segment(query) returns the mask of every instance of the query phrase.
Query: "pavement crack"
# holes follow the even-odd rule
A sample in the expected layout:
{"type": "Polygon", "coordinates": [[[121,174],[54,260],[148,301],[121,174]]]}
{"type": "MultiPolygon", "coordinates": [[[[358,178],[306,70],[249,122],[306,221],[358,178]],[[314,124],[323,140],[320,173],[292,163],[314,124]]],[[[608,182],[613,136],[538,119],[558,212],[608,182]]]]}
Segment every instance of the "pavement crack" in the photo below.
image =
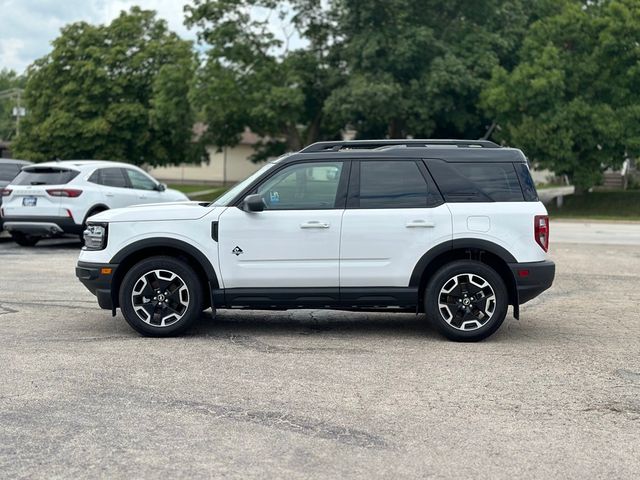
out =
{"type": "Polygon", "coordinates": [[[244,408],[234,406],[209,404],[201,402],[182,400],[175,400],[167,403],[171,406],[182,410],[187,409],[207,415],[217,419],[231,420],[255,424],[317,438],[335,441],[342,444],[366,448],[381,449],[391,449],[391,445],[383,437],[361,430],[325,422],[321,420],[298,416],[282,412],[242,409],[244,408]]]}

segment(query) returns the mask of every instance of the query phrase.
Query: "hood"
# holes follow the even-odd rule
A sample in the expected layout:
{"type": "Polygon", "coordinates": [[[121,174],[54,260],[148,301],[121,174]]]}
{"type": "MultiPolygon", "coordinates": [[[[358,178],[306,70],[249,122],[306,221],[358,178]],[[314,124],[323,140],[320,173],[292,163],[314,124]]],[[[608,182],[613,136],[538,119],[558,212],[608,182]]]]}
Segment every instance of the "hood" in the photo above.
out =
{"type": "Polygon", "coordinates": [[[201,218],[211,212],[213,207],[207,207],[208,202],[185,201],[187,202],[178,202],[137,205],[124,208],[108,210],[89,217],[91,221],[112,223],[113,222],[131,222],[156,221],[195,220],[201,218]]]}

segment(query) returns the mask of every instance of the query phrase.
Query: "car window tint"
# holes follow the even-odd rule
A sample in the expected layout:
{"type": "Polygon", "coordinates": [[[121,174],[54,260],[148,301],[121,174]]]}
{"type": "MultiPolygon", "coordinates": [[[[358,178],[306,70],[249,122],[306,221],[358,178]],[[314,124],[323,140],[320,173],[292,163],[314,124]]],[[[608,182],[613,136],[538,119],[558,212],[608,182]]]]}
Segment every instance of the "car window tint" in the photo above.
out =
{"type": "Polygon", "coordinates": [[[129,169],[125,169],[127,174],[131,185],[133,189],[148,190],[156,190],[156,183],[151,180],[151,179],[141,172],[135,170],[129,169]]]}
{"type": "Polygon", "coordinates": [[[526,163],[518,163],[514,165],[520,181],[524,196],[526,201],[537,201],[539,200],[536,188],[528,166],[526,163]]]}
{"type": "Polygon", "coordinates": [[[323,162],[321,163],[308,163],[292,165],[277,173],[258,188],[257,193],[262,195],[267,209],[274,210],[299,209],[329,209],[335,207],[337,192],[343,166],[343,162],[323,162]]]}
{"type": "Polygon", "coordinates": [[[89,176],[88,181],[92,183],[99,184],[101,183],[101,177],[100,172],[102,172],[98,169],[99,170],[94,171],[90,177],[89,176]]]}
{"type": "Polygon", "coordinates": [[[62,185],[68,183],[80,173],[79,171],[53,167],[28,167],[20,172],[16,178],[11,182],[16,185],[62,185]]]}
{"type": "Polygon", "coordinates": [[[428,206],[428,190],[427,183],[415,161],[361,161],[360,166],[360,177],[359,204],[360,208],[423,208],[428,206]]]}
{"type": "Polygon", "coordinates": [[[502,202],[523,201],[524,197],[513,163],[450,163],[439,160],[431,160],[429,166],[432,173],[447,202],[489,202],[493,201],[502,202]]]}
{"type": "Polygon", "coordinates": [[[107,186],[120,188],[124,188],[129,187],[126,180],[122,169],[118,168],[105,168],[101,170],[101,184],[107,186]]]}
{"type": "Polygon", "coordinates": [[[16,177],[20,170],[20,166],[18,164],[10,163],[0,163],[0,181],[8,182],[12,180],[16,177]]]}

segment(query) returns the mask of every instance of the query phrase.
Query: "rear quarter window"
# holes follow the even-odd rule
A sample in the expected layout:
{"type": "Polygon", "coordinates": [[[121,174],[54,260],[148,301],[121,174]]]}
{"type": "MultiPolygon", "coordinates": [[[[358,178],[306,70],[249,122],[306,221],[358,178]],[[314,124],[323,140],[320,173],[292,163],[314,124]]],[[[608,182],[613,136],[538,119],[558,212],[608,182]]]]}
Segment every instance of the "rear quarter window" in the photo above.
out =
{"type": "Polygon", "coordinates": [[[12,183],[15,185],[61,185],[66,184],[76,177],[79,173],[79,171],[53,167],[30,167],[21,171],[12,183]]]}
{"type": "Polygon", "coordinates": [[[493,163],[479,162],[451,163],[440,160],[429,160],[428,165],[434,178],[447,202],[520,202],[525,200],[518,176],[514,164],[510,163],[493,163]]]}

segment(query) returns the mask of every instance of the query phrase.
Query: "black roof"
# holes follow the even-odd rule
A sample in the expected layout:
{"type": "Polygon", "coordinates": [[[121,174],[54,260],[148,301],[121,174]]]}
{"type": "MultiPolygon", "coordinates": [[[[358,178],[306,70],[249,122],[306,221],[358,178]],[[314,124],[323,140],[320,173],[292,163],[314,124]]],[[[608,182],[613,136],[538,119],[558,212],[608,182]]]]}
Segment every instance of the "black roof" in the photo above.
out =
{"type": "Polygon", "coordinates": [[[448,162],[526,162],[526,156],[518,149],[502,147],[492,142],[484,140],[436,140],[422,139],[394,140],[376,140],[321,142],[310,145],[299,152],[282,159],[282,161],[287,162],[303,159],[326,159],[346,158],[393,159],[422,158],[441,159],[448,162]]]}

